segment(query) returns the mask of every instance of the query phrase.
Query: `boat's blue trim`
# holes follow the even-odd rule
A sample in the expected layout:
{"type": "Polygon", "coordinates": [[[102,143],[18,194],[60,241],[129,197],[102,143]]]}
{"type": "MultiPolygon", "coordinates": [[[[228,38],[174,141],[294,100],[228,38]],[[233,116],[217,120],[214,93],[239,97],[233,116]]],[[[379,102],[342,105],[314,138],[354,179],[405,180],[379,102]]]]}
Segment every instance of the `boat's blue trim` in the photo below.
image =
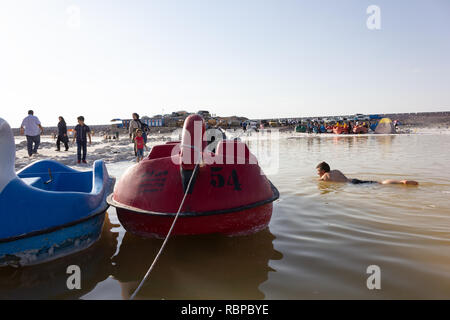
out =
{"type": "Polygon", "coordinates": [[[105,216],[104,212],[78,224],[56,230],[52,232],[25,238],[11,242],[0,243],[0,266],[20,266],[37,264],[45,262],[83,250],[87,248],[98,240],[101,232],[105,216]]]}

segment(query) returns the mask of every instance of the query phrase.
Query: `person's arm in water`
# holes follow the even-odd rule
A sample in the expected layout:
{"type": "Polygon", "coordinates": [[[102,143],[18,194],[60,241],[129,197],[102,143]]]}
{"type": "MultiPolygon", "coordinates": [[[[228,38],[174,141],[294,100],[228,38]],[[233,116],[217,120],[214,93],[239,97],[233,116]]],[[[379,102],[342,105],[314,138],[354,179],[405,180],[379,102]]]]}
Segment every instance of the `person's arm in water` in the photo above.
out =
{"type": "Polygon", "coordinates": [[[329,173],[327,173],[323,174],[321,177],[320,176],[318,180],[321,181],[331,181],[331,179],[329,173]]]}

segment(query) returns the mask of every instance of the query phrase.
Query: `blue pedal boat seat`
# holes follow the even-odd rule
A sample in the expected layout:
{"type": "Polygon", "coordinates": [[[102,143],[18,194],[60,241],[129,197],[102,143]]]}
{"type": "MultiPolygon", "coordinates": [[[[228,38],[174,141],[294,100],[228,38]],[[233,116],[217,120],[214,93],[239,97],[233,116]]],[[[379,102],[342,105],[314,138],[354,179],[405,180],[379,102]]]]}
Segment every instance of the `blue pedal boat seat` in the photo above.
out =
{"type": "Polygon", "coordinates": [[[78,171],[52,160],[43,160],[34,162],[17,173],[15,171],[15,142],[10,126],[6,121],[0,118],[0,165],[2,169],[0,173],[0,266],[21,266],[42,263],[86,249],[98,240],[100,235],[108,205],[106,199],[113,189],[115,179],[110,177],[102,160],[95,161],[92,170],[86,171],[78,171]]]}

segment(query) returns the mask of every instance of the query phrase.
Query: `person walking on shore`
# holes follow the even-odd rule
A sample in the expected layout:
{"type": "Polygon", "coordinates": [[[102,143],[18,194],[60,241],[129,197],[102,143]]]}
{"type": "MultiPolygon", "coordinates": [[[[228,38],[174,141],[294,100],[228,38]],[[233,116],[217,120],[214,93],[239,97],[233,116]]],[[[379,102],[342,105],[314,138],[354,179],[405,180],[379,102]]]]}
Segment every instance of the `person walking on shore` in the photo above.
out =
{"type": "Polygon", "coordinates": [[[20,129],[20,134],[25,134],[27,141],[27,149],[29,157],[32,157],[33,154],[37,154],[37,151],[40,144],[40,135],[43,134],[43,129],[39,120],[34,114],[33,110],[29,110],[27,117],[23,119],[20,129]],[[34,148],[33,146],[34,143],[34,148]]]}
{"type": "Polygon", "coordinates": [[[67,128],[66,123],[63,117],[61,116],[59,117],[58,130],[57,140],[56,143],[57,147],[56,151],[60,151],[60,143],[63,142],[65,147],[65,151],[68,151],[69,149],[68,143],[67,128]]]}
{"type": "Polygon", "coordinates": [[[93,144],[92,143],[90,129],[84,122],[84,117],[82,116],[77,117],[78,123],[74,130],[74,136],[73,141],[74,143],[76,139],[77,145],[77,161],[78,165],[81,161],[84,163],[88,163],[86,162],[87,148],[87,137],[89,137],[89,145],[93,144]]]}

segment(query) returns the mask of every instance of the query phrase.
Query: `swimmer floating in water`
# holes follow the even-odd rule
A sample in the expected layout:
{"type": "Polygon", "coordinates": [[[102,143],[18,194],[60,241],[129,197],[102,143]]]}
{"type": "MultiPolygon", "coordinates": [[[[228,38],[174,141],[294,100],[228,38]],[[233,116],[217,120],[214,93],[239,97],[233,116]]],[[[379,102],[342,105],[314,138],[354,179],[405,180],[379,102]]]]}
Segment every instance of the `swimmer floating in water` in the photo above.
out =
{"type": "Polygon", "coordinates": [[[325,162],[322,162],[317,165],[317,171],[319,176],[320,176],[319,180],[323,181],[338,182],[348,182],[354,184],[395,184],[414,185],[418,185],[418,182],[410,180],[386,180],[381,182],[375,181],[367,181],[356,179],[348,179],[341,171],[337,170],[330,170],[330,166],[325,162]]]}

